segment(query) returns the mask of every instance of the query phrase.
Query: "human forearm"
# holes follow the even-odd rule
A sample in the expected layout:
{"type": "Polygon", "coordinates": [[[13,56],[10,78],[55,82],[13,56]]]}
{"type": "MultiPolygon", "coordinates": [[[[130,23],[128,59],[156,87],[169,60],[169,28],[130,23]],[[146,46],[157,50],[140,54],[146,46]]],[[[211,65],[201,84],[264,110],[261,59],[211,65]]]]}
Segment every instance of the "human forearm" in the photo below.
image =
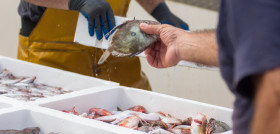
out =
{"type": "Polygon", "coordinates": [[[178,46],[177,51],[178,49],[178,55],[182,61],[183,60],[184,60],[193,62],[210,66],[218,66],[218,46],[216,40],[216,35],[215,30],[205,30],[203,31],[197,31],[189,33],[186,33],[185,37],[180,41],[183,43],[180,43],[176,46],[178,46]]]}
{"type": "Polygon", "coordinates": [[[255,80],[256,84],[256,89],[257,91],[254,103],[255,107],[255,113],[253,117],[252,125],[251,134],[279,134],[280,132],[280,119],[279,121],[280,115],[280,68],[272,70],[271,70],[260,76],[255,80]]]}
{"type": "Polygon", "coordinates": [[[25,1],[33,4],[39,6],[53,8],[59,9],[63,9],[68,10],[68,1],[70,0],[25,0],[25,1]]]}
{"type": "Polygon", "coordinates": [[[164,2],[164,0],[135,0],[149,13],[151,13],[156,6],[160,3],[164,2]]]}

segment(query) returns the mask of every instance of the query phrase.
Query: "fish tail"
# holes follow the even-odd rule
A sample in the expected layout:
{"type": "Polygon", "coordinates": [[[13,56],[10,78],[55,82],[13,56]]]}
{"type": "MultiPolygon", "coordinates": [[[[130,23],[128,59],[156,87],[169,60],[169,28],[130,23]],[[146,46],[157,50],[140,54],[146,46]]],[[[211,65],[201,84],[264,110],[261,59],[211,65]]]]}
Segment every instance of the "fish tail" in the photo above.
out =
{"type": "Polygon", "coordinates": [[[98,66],[99,65],[103,64],[110,55],[112,53],[108,50],[106,50],[100,58],[98,62],[98,66]]]}

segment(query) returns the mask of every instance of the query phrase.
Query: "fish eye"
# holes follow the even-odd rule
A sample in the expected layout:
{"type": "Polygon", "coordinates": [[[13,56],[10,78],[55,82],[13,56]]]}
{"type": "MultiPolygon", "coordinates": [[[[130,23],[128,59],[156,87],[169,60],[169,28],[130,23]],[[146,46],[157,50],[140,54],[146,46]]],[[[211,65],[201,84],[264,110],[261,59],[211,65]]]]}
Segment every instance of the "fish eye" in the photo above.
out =
{"type": "Polygon", "coordinates": [[[131,32],[131,36],[136,36],[136,33],[135,32],[131,32]]]}

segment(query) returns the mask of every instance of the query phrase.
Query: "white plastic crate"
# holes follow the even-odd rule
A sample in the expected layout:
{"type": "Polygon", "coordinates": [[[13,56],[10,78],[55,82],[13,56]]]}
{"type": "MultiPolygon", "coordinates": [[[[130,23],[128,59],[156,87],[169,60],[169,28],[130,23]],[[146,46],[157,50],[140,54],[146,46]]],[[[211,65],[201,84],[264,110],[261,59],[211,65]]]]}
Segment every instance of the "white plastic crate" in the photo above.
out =
{"type": "Polygon", "coordinates": [[[37,77],[36,81],[38,81],[41,83],[57,87],[62,87],[64,90],[79,91],[90,88],[95,87],[101,87],[105,86],[120,85],[117,83],[113,82],[99,79],[92,77],[81,75],[74,73],[53,68],[40,65],[27,62],[9,58],[0,56],[0,73],[1,71],[2,73],[3,69],[8,69],[10,72],[16,76],[35,76],[37,77]]]}
{"type": "Polygon", "coordinates": [[[137,105],[141,105],[145,107],[148,113],[151,112],[156,112],[160,111],[168,113],[177,118],[181,119],[185,119],[188,117],[194,117],[197,112],[200,112],[206,115],[208,119],[213,118],[220,120],[226,123],[231,126],[232,124],[231,120],[232,110],[227,108],[217,106],[198,102],[179,98],[143,90],[118,86],[114,87],[107,87],[101,90],[93,92],[89,90],[83,93],[70,96],[65,96],[62,98],[57,98],[44,103],[38,105],[52,110],[57,110],[61,113],[61,110],[70,110],[74,106],[76,107],[76,111],[80,113],[88,112],[89,109],[93,107],[103,108],[110,111],[116,109],[117,106],[122,109],[126,109],[137,105]]]}

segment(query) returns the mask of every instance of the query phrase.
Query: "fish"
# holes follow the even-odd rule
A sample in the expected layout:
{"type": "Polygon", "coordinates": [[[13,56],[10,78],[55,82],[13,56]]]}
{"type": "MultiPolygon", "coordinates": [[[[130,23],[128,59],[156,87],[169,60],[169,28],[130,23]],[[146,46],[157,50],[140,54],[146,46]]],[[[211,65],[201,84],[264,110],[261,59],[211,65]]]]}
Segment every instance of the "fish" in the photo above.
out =
{"type": "Polygon", "coordinates": [[[189,125],[190,126],[192,122],[192,117],[189,117],[185,120],[184,120],[182,124],[185,125],[189,125]]]}
{"type": "Polygon", "coordinates": [[[140,105],[132,107],[128,109],[126,110],[129,110],[139,112],[146,113],[146,111],[144,107],[140,105]]]}
{"type": "Polygon", "coordinates": [[[128,117],[119,123],[118,122],[118,126],[120,126],[128,128],[133,128],[133,129],[138,127],[138,126],[140,119],[137,115],[129,117],[128,117]]]}
{"type": "Polygon", "coordinates": [[[174,134],[170,132],[161,128],[156,128],[158,129],[155,129],[149,132],[148,134],[174,134]]]}
{"type": "Polygon", "coordinates": [[[95,114],[102,116],[107,116],[112,115],[112,113],[104,109],[98,108],[91,108],[89,111],[89,113],[91,113],[95,112],[95,114]]]}
{"type": "Polygon", "coordinates": [[[32,128],[27,128],[20,130],[12,130],[14,129],[8,130],[0,130],[0,134],[39,134],[40,132],[40,128],[38,127],[30,127],[32,128]]]}
{"type": "Polygon", "coordinates": [[[0,73],[0,79],[15,79],[15,77],[9,70],[5,69],[0,73]]]}
{"type": "Polygon", "coordinates": [[[187,125],[179,125],[175,127],[170,131],[176,134],[191,134],[191,126],[187,125]]]}
{"type": "Polygon", "coordinates": [[[166,117],[161,120],[162,121],[167,124],[172,124],[181,125],[182,123],[183,122],[179,119],[177,119],[173,117],[166,117]]]}
{"type": "Polygon", "coordinates": [[[116,124],[120,122],[128,117],[134,116],[130,113],[133,113],[133,111],[123,111],[123,112],[115,114],[116,115],[103,116],[95,119],[97,120],[106,122],[110,122],[112,124],[116,124]]]}
{"type": "Polygon", "coordinates": [[[37,82],[36,76],[30,77],[22,77],[17,76],[15,77],[9,70],[5,69],[0,73],[0,92],[3,96],[10,97],[14,98],[18,100],[31,101],[33,101],[37,99],[51,96],[58,95],[70,92],[72,91],[63,90],[59,87],[56,87],[50,86],[37,82]]]}
{"type": "Polygon", "coordinates": [[[197,113],[193,120],[191,124],[191,134],[205,134],[206,131],[207,119],[205,115],[201,113],[197,113]]]}
{"type": "Polygon", "coordinates": [[[75,106],[70,110],[62,110],[62,112],[69,113],[76,115],[80,115],[77,111],[76,113],[75,106]]]}
{"type": "Polygon", "coordinates": [[[153,114],[156,114],[160,117],[161,121],[162,121],[167,124],[172,124],[181,125],[182,123],[183,122],[179,119],[173,117],[169,114],[164,112],[158,112],[153,114]]]}
{"type": "Polygon", "coordinates": [[[231,130],[231,128],[225,123],[221,121],[218,121],[212,118],[209,120],[209,122],[206,127],[206,134],[212,134],[221,133],[231,130]]]}
{"type": "MultiPolygon", "coordinates": [[[[155,21],[145,20],[129,20],[114,28],[112,31],[113,32],[117,29],[118,29],[113,35],[112,39],[111,37],[111,42],[108,48],[99,59],[98,64],[99,65],[103,64],[106,60],[111,54],[111,52],[113,56],[123,57],[126,56],[133,56],[138,54],[142,52],[149,47],[155,42],[157,41],[158,37],[157,35],[147,34],[141,31],[140,28],[140,23],[146,23],[152,25],[159,24],[161,24],[155,21]]],[[[107,34],[109,35],[112,33],[110,32],[107,34]]]]}
{"type": "Polygon", "coordinates": [[[183,121],[174,117],[170,114],[163,112],[158,112],[148,113],[143,106],[138,105],[130,108],[124,111],[108,111],[104,109],[100,108],[90,108],[89,113],[84,113],[80,114],[75,111],[75,107],[68,111],[62,109],[62,111],[73,114],[78,115],[85,118],[94,119],[98,121],[102,121],[110,124],[128,128],[144,132],[151,134],[215,134],[227,131],[231,129],[227,124],[221,121],[218,121],[212,118],[209,120],[208,124],[206,115],[198,112],[195,117],[189,117],[183,121]]]}

